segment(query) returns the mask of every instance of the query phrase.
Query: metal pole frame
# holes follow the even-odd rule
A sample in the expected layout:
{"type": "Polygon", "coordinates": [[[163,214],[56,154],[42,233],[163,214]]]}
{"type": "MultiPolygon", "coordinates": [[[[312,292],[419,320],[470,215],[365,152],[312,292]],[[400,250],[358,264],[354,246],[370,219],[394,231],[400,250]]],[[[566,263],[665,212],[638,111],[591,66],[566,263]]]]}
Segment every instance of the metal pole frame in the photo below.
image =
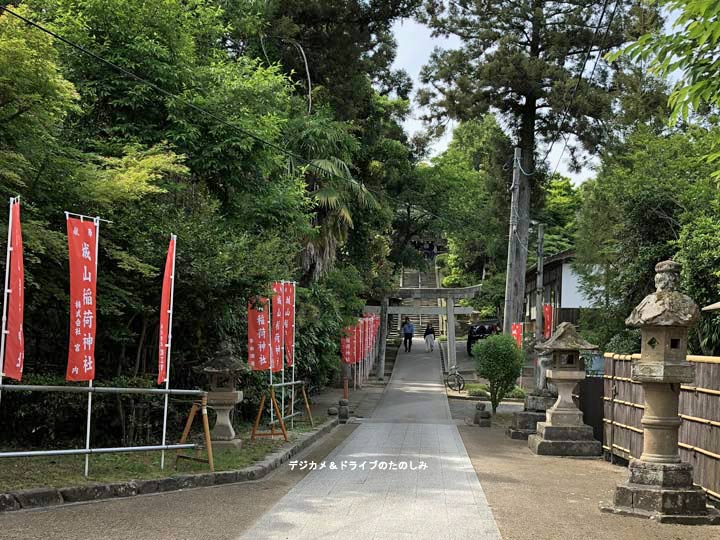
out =
{"type": "MultiPolygon", "coordinates": [[[[2,326],[2,332],[0,340],[0,386],[1,387],[4,375],[5,359],[6,336],[8,332],[7,327],[7,314],[8,300],[10,292],[9,287],[9,279],[11,260],[11,254],[12,248],[11,244],[12,232],[12,211],[13,205],[17,200],[19,203],[19,198],[10,197],[9,202],[8,235],[5,279],[3,299],[2,326]]],[[[0,387],[0,402],[2,397],[2,390],[0,387]]]]}
{"type": "Polygon", "coordinates": [[[282,368],[281,369],[281,380],[283,384],[281,388],[281,416],[285,416],[285,357],[285,329],[284,325],[285,321],[285,282],[283,279],[280,283],[281,305],[281,327],[279,331],[281,335],[280,360],[282,368]]]}
{"type": "MultiPolygon", "coordinates": [[[[271,390],[273,387],[273,346],[274,346],[272,338],[272,300],[266,302],[267,318],[269,322],[270,336],[267,336],[271,344],[269,350],[269,385],[271,390]]],[[[271,398],[269,405],[270,411],[270,424],[272,425],[274,421],[274,410],[271,398]]],[[[274,431],[271,435],[271,440],[274,439],[274,431]]]]}
{"type": "Polygon", "coordinates": [[[291,398],[291,429],[294,429],[294,421],[295,411],[294,407],[296,396],[295,390],[296,376],[296,356],[295,352],[296,340],[296,321],[297,317],[296,302],[296,296],[297,282],[293,281],[293,300],[292,307],[293,313],[292,336],[293,339],[292,354],[293,361],[292,366],[292,375],[291,398]]]}
{"type": "Polygon", "coordinates": [[[511,201],[509,227],[508,249],[503,319],[503,333],[507,334],[511,334],[511,326],[514,321],[514,315],[513,311],[514,307],[513,285],[513,270],[516,264],[514,244],[516,239],[518,223],[518,202],[520,179],[520,167],[521,151],[519,147],[514,148],[513,169],[513,173],[511,189],[511,201]]]}
{"type": "MultiPolygon", "coordinates": [[[[173,254],[171,276],[170,275],[171,284],[168,329],[166,349],[166,372],[165,389],[169,391],[170,373],[171,347],[172,343],[172,328],[174,301],[174,293],[177,244],[177,236],[171,233],[171,240],[173,244],[173,254]]],[[[164,397],[163,427],[162,438],[162,446],[166,447],[167,422],[169,394],[166,393],[164,397]]],[[[164,448],[161,453],[160,469],[164,471],[165,453],[164,448]]]]}
{"type": "MultiPolygon", "coordinates": [[[[92,415],[92,392],[88,393],[86,432],[86,443],[85,447],[86,451],[89,451],[90,447],[91,425],[92,415]]],[[[95,270],[96,288],[97,286],[97,276],[99,253],[99,236],[100,218],[97,216],[92,218],[95,226],[95,270]]],[[[85,454],[85,459],[84,476],[88,478],[89,472],[89,460],[90,454],[89,452],[85,454]]],[[[92,389],[93,382],[91,379],[88,383],[88,387],[92,389]]],[[[97,334],[97,316],[95,317],[96,327],[96,336],[97,334]]],[[[81,222],[84,221],[84,216],[80,216],[81,222]]],[[[97,366],[95,357],[93,359],[96,368],[97,366]]]]}

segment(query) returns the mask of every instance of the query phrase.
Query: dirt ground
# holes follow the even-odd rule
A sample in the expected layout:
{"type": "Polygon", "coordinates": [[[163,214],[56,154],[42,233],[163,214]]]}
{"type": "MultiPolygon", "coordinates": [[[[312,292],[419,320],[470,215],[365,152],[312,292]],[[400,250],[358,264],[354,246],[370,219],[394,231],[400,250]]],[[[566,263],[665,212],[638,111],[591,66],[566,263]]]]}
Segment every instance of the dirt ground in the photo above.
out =
{"type": "MultiPolygon", "coordinates": [[[[536,456],[529,451],[526,441],[509,440],[504,434],[504,426],[497,424],[490,429],[471,426],[459,426],[460,433],[491,507],[504,540],[606,540],[720,540],[720,526],[689,526],[660,524],[644,519],[606,514],[599,511],[600,501],[611,501],[615,485],[626,479],[627,469],[599,459],[585,459],[536,456]]],[[[508,421],[501,416],[499,422],[508,421]]]]}

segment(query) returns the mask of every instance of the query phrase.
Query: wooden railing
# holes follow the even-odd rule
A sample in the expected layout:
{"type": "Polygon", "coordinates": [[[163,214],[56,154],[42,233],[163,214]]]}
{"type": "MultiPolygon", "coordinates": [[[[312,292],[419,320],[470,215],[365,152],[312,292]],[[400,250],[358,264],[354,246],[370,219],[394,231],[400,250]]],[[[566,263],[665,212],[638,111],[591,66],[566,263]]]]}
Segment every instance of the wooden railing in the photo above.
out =
{"type": "MultiPolygon", "coordinates": [[[[720,357],[689,355],[687,360],[696,365],[694,384],[681,386],[679,412],[682,422],[679,434],[679,447],[681,458],[694,466],[694,481],[713,497],[720,498],[720,357]]],[[[640,358],[640,354],[624,355],[605,353],[604,399],[604,450],[625,459],[638,458],[642,452],[643,432],[641,423],[644,407],[644,395],[642,385],[630,379],[632,360],[640,358]]]]}

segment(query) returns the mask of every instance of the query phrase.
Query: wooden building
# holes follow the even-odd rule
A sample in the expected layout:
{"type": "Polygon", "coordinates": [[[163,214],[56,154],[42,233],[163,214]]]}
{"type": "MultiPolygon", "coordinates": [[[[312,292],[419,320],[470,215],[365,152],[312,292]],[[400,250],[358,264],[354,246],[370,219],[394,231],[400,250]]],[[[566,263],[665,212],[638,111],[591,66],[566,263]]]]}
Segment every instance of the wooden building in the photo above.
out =
{"type": "MultiPolygon", "coordinates": [[[[580,308],[592,307],[590,301],[581,292],[579,277],[573,269],[571,264],[575,257],[575,250],[567,250],[545,258],[543,272],[543,304],[550,304],[553,308],[553,328],[562,322],[569,322],[578,325],[580,308]]],[[[527,269],[525,280],[525,332],[534,332],[536,316],[536,295],[537,269],[535,265],[527,269]]]]}

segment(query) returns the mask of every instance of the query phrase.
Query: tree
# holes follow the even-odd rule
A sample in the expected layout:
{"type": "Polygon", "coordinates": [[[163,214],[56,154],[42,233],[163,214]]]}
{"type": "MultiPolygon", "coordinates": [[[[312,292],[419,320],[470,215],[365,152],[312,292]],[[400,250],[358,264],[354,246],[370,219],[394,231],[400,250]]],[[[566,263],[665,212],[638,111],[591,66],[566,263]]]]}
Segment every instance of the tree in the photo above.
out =
{"type": "MultiPolygon", "coordinates": [[[[544,166],[542,159],[536,166],[537,136],[548,144],[565,137],[575,137],[586,150],[596,150],[606,131],[602,121],[610,115],[613,100],[609,91],[611,78],[604,64],[594,68],[595,61],[607,51],[621,46],[628,38],[625,30],[632,27],[629,22],[654,9],[595,0],[583,0],[575,2],[508,0],[493,3],[470,0],[460,0],[447,3],[439,0],[426,0],[421,18],[438,34],[459,36],[463,43],[460,48],[434,52],[428,65],[423,68],[421,79],[426,86],[418,94],[420,104],[427,107],[426,119],[440,127],[447,118],[463,120],[478,118],[489,111],[497,111],[512,132],[522,152],[522,170],[519,187],[518,238],[515,256],[519,270],[513,277],[513,288],[517,291],[512,308],[511,320],[521,320],[524,292],[524,270],[526,266],[531,192],[539,187],[544,166]],[[595,77],[586,76],[591,66],[595,77]]],[[[570,139],[570,149],[573,157],[575,147],[570,139]]]]}
{"type": "Polygon", "coordinates": [[[518,348],[514,338],[508,335],[495,335],[479,341],[473,346],[473,355],[476,359],[477,372],[479,376],[488,380],[490,398],[493,412],[494,414],[505,395],[513,389],[517,379],[521,374],[524,361],[522,351],[518,348]]]}
{"type": "Polygon", "coordinates": [[[687,119],[692,110],[698,112],[701,106],[717,107],[720,103],[720,67],[716,61],[720,48],[720,21],[717,17],[717,7],[699,0],[665,0],[659,3],[670,12],[678,14],[668,34],[656,28],[654,32],[646,32],[633,43],[612,55],[610,59],[616,59],[625,54],[631,58],[645,62],[651,72],[661,77],[667,78],[680,72],[681,76],[674,76],[676,81],[669,100],[672,113],[671,120],[675,121],[679,118],[687,119]]]}

